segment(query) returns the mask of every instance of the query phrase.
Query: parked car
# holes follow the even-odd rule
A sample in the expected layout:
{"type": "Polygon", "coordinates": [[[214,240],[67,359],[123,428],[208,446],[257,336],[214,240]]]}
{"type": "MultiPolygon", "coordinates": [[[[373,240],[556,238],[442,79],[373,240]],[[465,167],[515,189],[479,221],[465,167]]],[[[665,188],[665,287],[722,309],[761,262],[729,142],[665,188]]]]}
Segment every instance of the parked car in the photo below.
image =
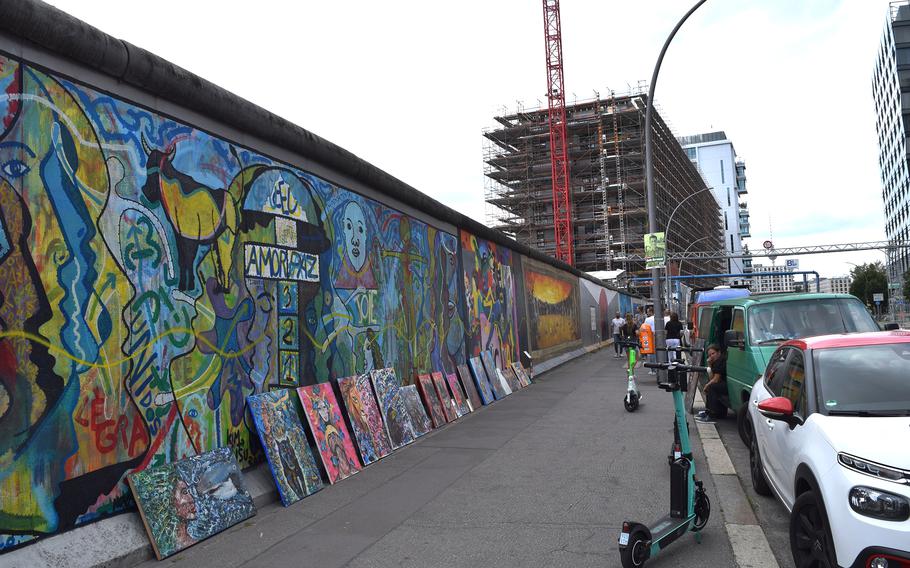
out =
{"type": "Polygon", "coordinates": [[[752,430],[745,403],[755,382],[767,365],[770,357],[781,343],[790,339],[826,334],[879,331],[878,326],[858,298],[847,294],[790,293],[786,294],[760,295],[718,301],[709,305],[698,321],[698,337],[706,339],[706,345],[717,344],[727,351],[727,381],[728,395],[727,406],[736,413],[740,436],[746,445],[750,444],[752,430]]]}
{"type": "Polygon", "coordinates": [[[763,375],[751,391],[750,404],[754,433],[750,449],[750,470],[754,491],[763,495],[775,494],[790,512],[790,540],[795,566],[899,568],[910,568],[910,331],[879,332],[822,336],[789,341],[776,348],[763,375]]]}

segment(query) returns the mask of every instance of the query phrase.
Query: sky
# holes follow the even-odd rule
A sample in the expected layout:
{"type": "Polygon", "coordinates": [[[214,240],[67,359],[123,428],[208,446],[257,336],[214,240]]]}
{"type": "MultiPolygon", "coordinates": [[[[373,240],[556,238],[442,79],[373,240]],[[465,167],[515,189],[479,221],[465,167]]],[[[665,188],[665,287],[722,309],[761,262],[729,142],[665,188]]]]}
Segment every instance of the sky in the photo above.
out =
{"type": "MultiPolygon", "coordinates": [[[[151,51],[339,145],[434,198],[474,218],[485,219],[482,129],[493,126],[495,115],[545,104],[546,82],[542,2],[498,0],[366,2],[157,0],[150,11],[148,3],[101,0],[50,0],[52,4],[114,36],[151,51]]],[[[885,240],[871,80],[875,56],[887,16],[888,0],[768,0],[760,2],[709,0],[681,27],[664,60],[654,96],[662,116],[679,136],[723,129],[745,163],[752,238],[745,240],[754,251],[768,238],[778,247],[885,240]]],[[[675,0],[562,0],[561,9],[566,103],[614,91],[621,93],[649,79],[660,48],[672,28],[693,2],[675,0]]],[[[883,252],[866,252],[801,256],[801,268],[832,277],[848,273],[854,264],[886,259],[883,252]]]]}

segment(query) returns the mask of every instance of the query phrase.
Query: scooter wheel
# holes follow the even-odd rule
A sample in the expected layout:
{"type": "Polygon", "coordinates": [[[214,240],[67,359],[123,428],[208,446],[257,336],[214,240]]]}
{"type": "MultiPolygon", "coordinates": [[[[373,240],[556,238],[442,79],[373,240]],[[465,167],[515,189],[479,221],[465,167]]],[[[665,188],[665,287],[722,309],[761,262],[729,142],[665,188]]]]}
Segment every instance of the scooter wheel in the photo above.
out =
{"type": "Polygon", "coordinates": [[[624,548],[620,549],[621,561],[623,568],[638,568],[644,565],[649,556],[647,534],[644,530],[638,529],[630,533],[628,545],[624,548]]]}
{"type": "Polygon", "coordinates": [[[707,495],[702,489],[696,492],[694,507],[695,517],[692,530],[695,531],[701,531],[706,525],[710,516],[711,508],[710,501],[707,495]]]}
{"type": "Polygon", "coordinates": [[[624,397],[623,401],[625,409],[629,412],[633,412],[638,408],[639,404],[639,396],[631,393],[624,397]]]}

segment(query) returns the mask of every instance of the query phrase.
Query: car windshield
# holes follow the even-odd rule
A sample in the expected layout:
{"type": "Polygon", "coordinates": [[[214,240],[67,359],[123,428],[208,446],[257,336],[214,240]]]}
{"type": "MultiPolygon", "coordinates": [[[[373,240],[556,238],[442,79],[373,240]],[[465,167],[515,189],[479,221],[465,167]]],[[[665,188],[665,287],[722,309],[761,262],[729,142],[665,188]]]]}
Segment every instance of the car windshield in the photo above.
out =
{"type": "Polygon", "coordinates": [[[815,352],[815,371],[816,383],[819,387],[820,398],[828,414],[877,415],[910,415],[910,343],[859,346],[819,350],[815,352]]]}
{"type": "Polygon", "coordinates": [[[749,341],[754,345],[772,345],[791,339],[818,335],[857,332],[879,331],[878,326],[859,301],[853,298],[822,298],[804,300],[764,303],[752,306],[749,311],[749,341]]]}

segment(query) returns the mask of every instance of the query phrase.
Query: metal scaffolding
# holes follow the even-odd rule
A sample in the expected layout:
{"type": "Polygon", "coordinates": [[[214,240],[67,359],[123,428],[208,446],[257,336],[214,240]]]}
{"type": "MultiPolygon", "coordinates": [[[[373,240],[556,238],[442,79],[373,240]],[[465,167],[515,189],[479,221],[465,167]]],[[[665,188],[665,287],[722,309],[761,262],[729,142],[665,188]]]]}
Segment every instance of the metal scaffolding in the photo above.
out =
{"type": "MultiPolygon", "coordinates": [[[[566,106],[566,127],[571,176],[570,180],[575,266],[584,271],[613,270],[621,269],[631,274],[644,273],[643,251],[647,222],[644,169],[644,114],[647,98],[640,86],[624,95],[614,94],[566,106]]],[[[514,237],[518,241],[552,255],[556,252],[554,226],[547,107],[494,116],[499,126],[484,132],[485,198],[490,208],[490,224],[514,237]]],[[[656,191],[659,226],[665,227],[671,212],[680,201],[706,186],[704,181],[677,141],[667,124],[657,114],[653,129],[656,191]]],[[[719,206],[709,191],[692,198],[675,216],[669,232],[668,254],[685,250],[690,242],[703,238],[705,248],[723,248],[722,220],[719,206]]],[[[709,274],[721,272],[721,263],[714,258],[685,264],[688,274],[709,274]]]]}

